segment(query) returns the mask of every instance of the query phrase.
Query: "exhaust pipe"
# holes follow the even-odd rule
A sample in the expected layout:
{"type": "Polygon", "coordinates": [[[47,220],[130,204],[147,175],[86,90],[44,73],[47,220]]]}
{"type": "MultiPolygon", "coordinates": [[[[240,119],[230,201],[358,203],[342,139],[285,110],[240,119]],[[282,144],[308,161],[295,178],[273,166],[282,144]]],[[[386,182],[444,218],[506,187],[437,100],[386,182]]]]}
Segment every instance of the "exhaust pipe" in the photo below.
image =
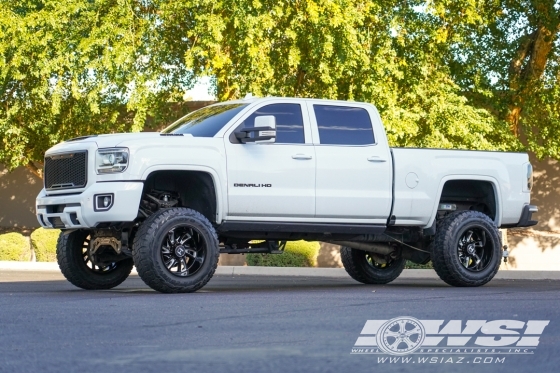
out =
{"type": "Polygon", "coordinates": [[[330,241],[331,243],[356,249],[368,252],[373,256],[376,262],[381,263],[387,263],[387,256],[394,258],[401,256],[405,259],[420,264],[426,264],[431,258],[429,251],[417,249],[412,249],[408,247],[402,247],[399,249],[388,244],[367,242],[343,241],[330,241]]]}
{"type": "Polygon", "coordinates": [[[376,243],[369,243],[350,241],[331,241],[331,243],[342,246],[344,246],[359,250],[370,252],[382,255],[389,255],[396,250],[388,244],[376,243]]]}

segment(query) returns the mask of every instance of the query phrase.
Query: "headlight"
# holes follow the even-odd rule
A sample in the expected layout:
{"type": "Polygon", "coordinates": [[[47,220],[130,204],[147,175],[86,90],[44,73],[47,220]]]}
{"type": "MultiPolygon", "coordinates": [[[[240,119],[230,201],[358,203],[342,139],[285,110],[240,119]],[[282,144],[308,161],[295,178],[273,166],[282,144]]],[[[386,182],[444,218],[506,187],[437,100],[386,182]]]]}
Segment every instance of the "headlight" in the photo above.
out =
{"type": "Polygon", "coordinates": [[[99,149],[96,154],[96,170],[98,174],[122,172],[127,169],[129,157],[129,153],[128,149],[124,148],[111,148],[109,149],[99,149]]]}

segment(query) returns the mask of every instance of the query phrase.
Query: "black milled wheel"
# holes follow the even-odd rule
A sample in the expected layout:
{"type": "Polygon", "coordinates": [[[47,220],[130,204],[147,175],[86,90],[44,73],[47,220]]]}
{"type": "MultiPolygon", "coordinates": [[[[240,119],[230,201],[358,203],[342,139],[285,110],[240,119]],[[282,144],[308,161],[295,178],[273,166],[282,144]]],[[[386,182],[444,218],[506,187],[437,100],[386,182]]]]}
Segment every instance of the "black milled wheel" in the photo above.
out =
{"type": "Polygon", "coordinates": [[[402,273],[406,261],[402,258],[393,259],[388,257],[386,263],[380,263],[376,262],[372,255],[367,252],[347,247],[341,247],[341,260],[345,269],[350,276],[357,281],[367,284],[385,284],[394,280],[402,273]]]}
{"type": "Polygon", "coordinates": [[[157,211],[148,218],[139,228],[134,239],[133,250],[133,257],[138,273],[144,282],[153,289],[165,293],[178,293],[193,292],[203,287],[211,278],[216,270],[219,254],[219,244],[216,233],[210,222],[201,214],[191,209],[183,208],[171,208],[157,211]]]}
{"type": "Polygon", "coordinates": [[[502,248],[501,239],[497,228],[492,220],[485,214],[475,211],[458,211],[448,215],[438,225],[433,246],[432,260],[434,269],[440,278],[447,283],[454,286],[467,287],[481,286],[489,282],[495,275],[499,268],[502,255],[502,248]]]}
{"type": "Polygon", "coordinates": [[[133,265],[132,259],[127,259],[112,263],[105,266],[99,266],[92,263],[88,254],[90,238],[90,232],[83,230],[77,230],[69,233],[61,232],[57,242],[57,260],[60,268],[63,274],[69,282],[78,287],[89,290],[110,289],[117,286],[127,279],[132,269],[133,265]]]}

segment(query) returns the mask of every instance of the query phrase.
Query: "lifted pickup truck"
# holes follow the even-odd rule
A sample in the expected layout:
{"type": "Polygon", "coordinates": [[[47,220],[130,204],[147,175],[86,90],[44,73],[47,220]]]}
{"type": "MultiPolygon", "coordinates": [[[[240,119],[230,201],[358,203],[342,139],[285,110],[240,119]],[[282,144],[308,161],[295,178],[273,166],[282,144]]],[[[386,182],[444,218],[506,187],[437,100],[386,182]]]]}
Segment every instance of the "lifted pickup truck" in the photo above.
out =
{"type": "Polygon", "coordinates": [[[188,114],[159,133],[118,134],[80,137],[54,146],[45,153],[44,186],[36,200],[37,218],[43,227],[63,229],[57,244],[57,259],[63,274],[72,284],[85,289],[108,289],[125,281],[134,264],[141,278],[152,288],[161,292],[193,292],[204,286],[214,274],[220,253],[281,253],[285,240],[317,240],[341,245],[341,259],[349,275],[361,283],[384,284],[398,278],[407,260],[423,264],[430,260],[441,279],[454,286],[480,286],[491,280],[498,270],[503,253],[498,227],[524,227],[536,224],[532,217],[538,208],[529,204],[533,175],[527,154],[478,151],[390,148],[378,112],[373,105],[365,103],[289,98],[251,98],[212,105],[188,114]]]}

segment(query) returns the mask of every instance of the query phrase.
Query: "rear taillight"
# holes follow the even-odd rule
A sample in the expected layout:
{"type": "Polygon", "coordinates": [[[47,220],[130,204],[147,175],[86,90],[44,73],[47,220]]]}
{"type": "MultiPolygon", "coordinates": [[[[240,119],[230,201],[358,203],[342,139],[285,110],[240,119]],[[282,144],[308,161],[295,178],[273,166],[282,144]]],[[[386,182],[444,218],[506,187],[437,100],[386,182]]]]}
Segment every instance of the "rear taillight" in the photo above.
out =
{"type": "Polygon", "coordinates": [[[533,184],[533,168],[531,164],[527,163],[526,165],[525,163],[526,169],[526,179],[524,183],[523,191],[525,192],[529,192],[532,190],[533,184]]]}

